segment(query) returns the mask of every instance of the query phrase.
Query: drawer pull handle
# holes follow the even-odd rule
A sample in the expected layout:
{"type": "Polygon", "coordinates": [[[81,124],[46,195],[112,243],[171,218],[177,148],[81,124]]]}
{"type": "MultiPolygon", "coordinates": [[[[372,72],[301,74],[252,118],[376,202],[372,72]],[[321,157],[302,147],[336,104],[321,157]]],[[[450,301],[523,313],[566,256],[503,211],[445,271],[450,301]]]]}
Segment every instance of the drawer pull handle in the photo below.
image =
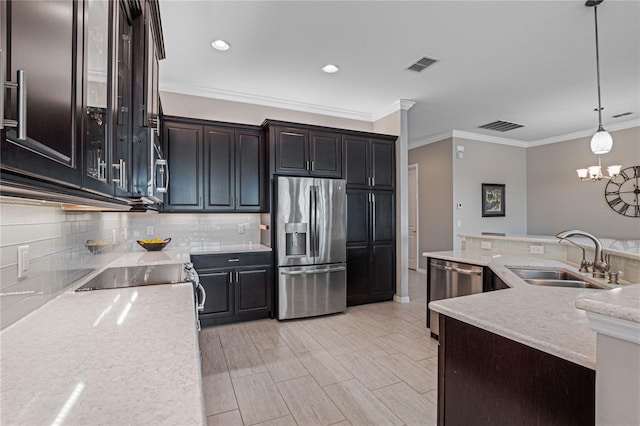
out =
{"type": "Polygon", "coordinates": [[[241,260],[238,258],[232,258],[228,259],[228,262],[238,262],[241,260]]]}

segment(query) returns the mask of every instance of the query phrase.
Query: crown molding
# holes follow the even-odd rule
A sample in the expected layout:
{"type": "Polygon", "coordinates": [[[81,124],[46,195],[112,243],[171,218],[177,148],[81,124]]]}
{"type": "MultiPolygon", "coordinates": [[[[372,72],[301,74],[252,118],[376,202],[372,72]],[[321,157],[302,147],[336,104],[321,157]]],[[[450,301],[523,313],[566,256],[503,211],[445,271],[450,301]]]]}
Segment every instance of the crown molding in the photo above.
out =
{"type": "MultiPolygon", "coordinates": [[[[539,146],[586,137],[592,137],[598,128],[594,127],[593,128],[571,133],[532,141],[527,143],[527,147],[532,147],[539,146]]],[[[640,118],[639,118],[606,126],[606,130],[610,132],[636,127],[640,127],[640,118]]]]}
{"type": "Polygon", "coordinates": [[[161,91],[215,99],[251,104],[284,109],[343,118],[361,121],[373,122],[372,113],[329,107],[321,105],[290,101],[283,99],[237,92],[183,84],[175,82],[164,82],[159,85],[161,91]]]}
{"type": "Polygon", "coordinates": [[[528,148],[528,143],[524,141],[494,136],[463,131],[453,130],[451,135],[455,138],[466,139],[499,144],[520,147],[528,148]]]}
{"type": "Polygon", "coordinates": [[[407,111],[417,103],[414,101],[403,99],[399,99],[388,106],[376,112],[371,114],[371,120],[374,122],[379,120],[395,112],[403,110],[403,111],[407,111]]]}
{"type": "Polygon", "coordinates": [[[410,142],[408,145],[408,149],[412,149],[416,148],[433,143],[441,141],[445,139],[453,137],[453,130],[448,132],[443,133],[436,135],[430,136],[424,139],[414,142],[410,142]]]}
{"type": "MultiPolygon", "coordinates": [[[[580,131],[532,141],[527,141],[505,138],[463,131],[455,130],[428,137],[419,141],[415,142],[409,144],[409,149],[415,148],[453,137],[479,141],[513,146],[527,148],[539,146],[592,136],[595,132],[594,128],[580,131]]],[[[640,127],[640,119],[636,119],[610,125],[605,128],[611,132],[632,128],[640,127]]]]}

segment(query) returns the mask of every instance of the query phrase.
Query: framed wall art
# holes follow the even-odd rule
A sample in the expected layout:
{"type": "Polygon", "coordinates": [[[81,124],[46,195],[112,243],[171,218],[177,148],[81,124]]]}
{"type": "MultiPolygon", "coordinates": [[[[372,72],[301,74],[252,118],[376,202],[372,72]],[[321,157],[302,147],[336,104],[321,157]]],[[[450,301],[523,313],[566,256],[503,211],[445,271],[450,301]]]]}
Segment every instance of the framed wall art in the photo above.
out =
{"type": "Polygon", "coordinates": [[[482,217],[505,217],[505,184],[482,183],[482,217]]]}

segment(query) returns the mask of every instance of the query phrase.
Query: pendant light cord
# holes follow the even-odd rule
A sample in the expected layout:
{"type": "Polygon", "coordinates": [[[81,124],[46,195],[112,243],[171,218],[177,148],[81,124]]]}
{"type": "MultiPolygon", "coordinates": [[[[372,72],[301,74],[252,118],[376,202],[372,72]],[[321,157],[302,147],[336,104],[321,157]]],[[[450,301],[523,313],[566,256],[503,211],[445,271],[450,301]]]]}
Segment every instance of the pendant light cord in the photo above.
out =
{"type": "Polygon", "coordinates": [[[599,126],[598,131],[604,130],[602,125],[601,110],[602,112],[601,101],[600,78],[599,53],[598,30],[597,7],[598,6],[594,6],[595,30],[596,52],[597,83],[598,105],[599,126]]]}

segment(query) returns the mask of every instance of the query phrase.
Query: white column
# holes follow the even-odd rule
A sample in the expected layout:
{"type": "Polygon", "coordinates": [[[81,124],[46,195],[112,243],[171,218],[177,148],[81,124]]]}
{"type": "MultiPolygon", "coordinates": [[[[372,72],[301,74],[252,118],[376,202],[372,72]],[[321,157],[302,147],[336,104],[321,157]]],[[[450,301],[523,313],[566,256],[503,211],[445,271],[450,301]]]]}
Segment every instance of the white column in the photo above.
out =
{"type": "Polygon", "coordinates": [[[408,129],[408,111],[416,102],[405,100],[399,100],[400,118],[400,135],[397,142],[396,149],[397,166],[396,173],[396,195],[397,199],[396,204],[396,293],[394,297],[395,301],[401,303],[409,303],[408,284],[408,229],[409,225],[408,212],[408,144],[409,140],[408,129]]]}

